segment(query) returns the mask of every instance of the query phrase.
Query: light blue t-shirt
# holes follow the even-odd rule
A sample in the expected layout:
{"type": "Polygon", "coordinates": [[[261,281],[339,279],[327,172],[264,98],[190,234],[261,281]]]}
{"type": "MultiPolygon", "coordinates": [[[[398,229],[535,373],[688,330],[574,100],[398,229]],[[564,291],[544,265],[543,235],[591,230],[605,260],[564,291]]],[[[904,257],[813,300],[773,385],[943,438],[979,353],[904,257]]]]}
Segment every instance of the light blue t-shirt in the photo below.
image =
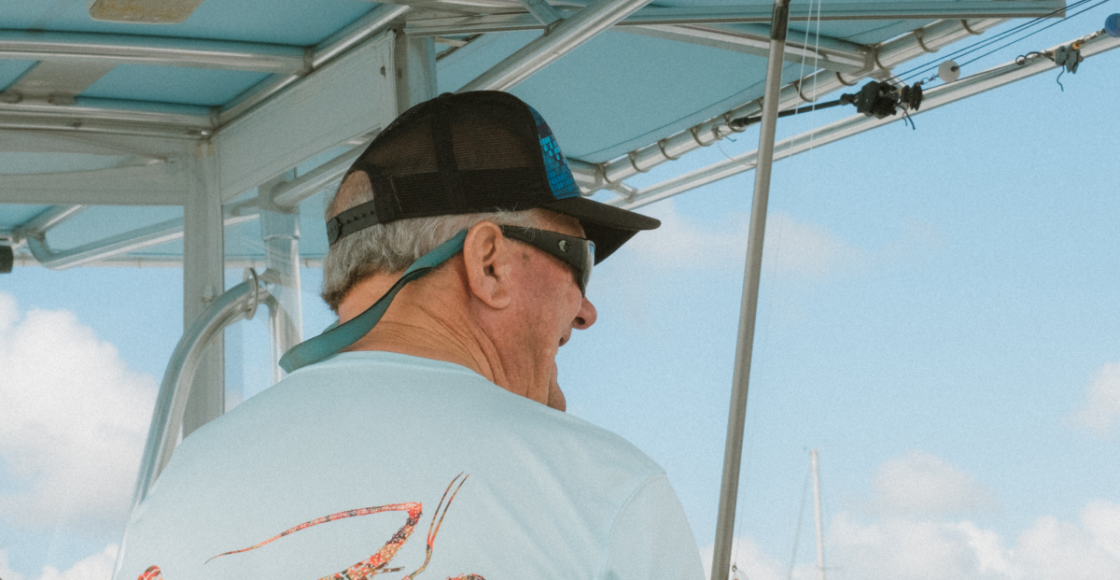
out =
{"type": "Polygon", "coordinates": [[[702,564],[686,516],[662,469],[624,439],[581,420],[503,390],[472,371],[455,364],[383,352],[348,352],[300,370],[184,439],[148,497],[131,516],[117,580],[134,580],[155,564],[165,580],[241,579],[304,580],[333,576],[365,561],[357,576],[389,573],[385,578],[403,578],[426,563],[428,537],[433,537],[430,558],[421,578],[483,578],[487,580],[612,579],[702,580],[702,564]],[[304,523],[320,520],[252,550],[245,550],[304,523]]]}

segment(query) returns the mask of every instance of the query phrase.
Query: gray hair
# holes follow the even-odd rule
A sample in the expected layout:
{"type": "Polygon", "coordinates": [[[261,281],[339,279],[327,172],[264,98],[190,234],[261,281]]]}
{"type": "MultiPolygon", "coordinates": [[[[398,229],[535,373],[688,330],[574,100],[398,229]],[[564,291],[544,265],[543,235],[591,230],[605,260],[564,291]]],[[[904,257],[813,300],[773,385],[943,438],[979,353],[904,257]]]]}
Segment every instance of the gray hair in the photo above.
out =
{"type": "MultiPolygon", "coordinates": [[[[323,263],[323,284],[322,297],[333,311],[337,311],[339,304],[354,286],[363,279],[374,274],[401,272],[418,259],[449,239],[460,231],[483,221],[489,221],[499,225],[513,225],[525,227],[538,227],[542,224],[535,210],[451,215],[403,219],[388,223],[375,225],[346,236],[330,247],[323,263]]],[[[327,218],[372,199],[373,195],[367,179],[348,179],[329,204],[326,213],[327,218]]]]}

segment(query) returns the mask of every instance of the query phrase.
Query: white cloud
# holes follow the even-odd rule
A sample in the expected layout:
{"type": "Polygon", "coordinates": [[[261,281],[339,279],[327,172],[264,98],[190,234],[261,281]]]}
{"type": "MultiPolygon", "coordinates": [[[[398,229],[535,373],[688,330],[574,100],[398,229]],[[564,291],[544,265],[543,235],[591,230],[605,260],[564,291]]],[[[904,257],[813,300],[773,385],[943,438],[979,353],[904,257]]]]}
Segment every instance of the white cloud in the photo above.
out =
{"type": "Polygon", "coordinates": [[[10,567],[6,550],[0,547],[0,578],[11,580],[22,580],[22,576],[14,572],[10,567]]]}
{"type": "Polygon", "coordinates": [[[741,264],[745,255],[746,239],[746,217],[741,214],[733,213],[719,223],[701,224],[678,213],[672,200],[650,207],[648,214],[661,220],[663,224],[656,230],[639,235],[628,242],[627,247],[656,266],[666,270],[681,268],[700,268],[718,265],[728,260],[735,260],[741,264]]]}
{"type": "MultiPolygon", "coordinates": [[[[737,571],[728,575],[729,580],[791,580],[786,566],[768,555],[751,538],[741,537],[735,537],[732,543],[732,564],[737,571]]],[[[710,545],[701,549],[701,557],[704,568],[704,578],[710,578],[712,563],[714,555],[714,546],[710,545]]],[[[816,571],[815,567],[802,565],[796,567],[793,576],[793,580],[808,580],[815,577],[816,571]]]]}
{"type": "MultiPolygon", "coordinates": [[[[627,243],[620,252],[628,255],[610,261],[597,268],[589,295],[598,306],[611,302],[616,309],[610,311],[644,334],[658,329],[659,313],[650,303],[649,287],[673,288],[694,296],[696,289],[687,288],[694,280],[688,273],[701,269],[733,273],[740,280],[746,257],[748,218],[746,214],[731,212],[719,220],[706,220],[702,223],[678,212],[671,199],[649,207],[649,215],[662,219],[662,226],[656,230],[640,234],[627,243]]],[[[782,278],[780,283],[813,281],[841,274],[864,266],[867,261],[862,251],[849,245],[824,228],[804,223],[779,212],[770,214],[762,275],[768,280],[778,277],[782,278]]]]}
{"type": "Polygon", "coordinates": [[[841,240],[825,228],[797,221],[787,214],[777,213],[768,217],[766,240],[764,246],[764,264],[770,260],[777,272],[808,278],[823,278],[840,270],[855,267],[863,261],[864,257],[861,251],[841,240]]]}
{"type": "MultiPolygon", "coordinates": [[[[118,545],[110,544],[102,552],[88,557],[76,563],[64,572],[52,566],[45,566],[36,580],[109,580],[113,570],[118,549],[118,545]]],[[[15,573],[8,568],[6,552],[0,548],[0,578],[7,580],[28,580],[23,576],[15,573]]]]}
{"type": "Polygon", "coordinates": [[[932,222],[917,220],[907,220],[901,224],[902,230],[898,236],[889,241],[876,251],[875,261],[893,263],[903,262],[918,267],[928,257],[943,249],[946,244],[946,237],[932,222]]]}
{"type": "Polygon", "coordinates": [[[1027,579],[1060,578],[1064,580],[1091,580],[1120,578],[1120,505],[1099,501],[1087,505],[1080,514],[1080,526],[1070,522],[1063,522],[1051,517],[1042,518],[1020,536],[1017,551],[1021,558],[1024,569],[1028,570],[1027,579]]]}
{"type": "Polygon", "coordinates": [[[1089,504],[1081,511],[1080,518],[1083,526],[1093,539],[1095,545],[1107,552],[1115,559],[1120,561],[1120,504],[1114,504],[1103,501],[1096,501],[1089,504]]]}
{"type": "Polygon", "coordinates": [[[0,461],[9,491],[0,495],[0,518],[22,526],[52,528],[56,526],[115,534],[123,527],[155,398],[155,379],[129,370],[112,345],[101,340],[71,312],[33,310],[21,315],[14,298],[0,292],[0,461]]]}
{"type": "Polygon", "coordinates": [[[900,513],[912,515],[938,515],[975,512],[993,509],[998,503],[993,493],[980,482],[964,471],[933,455],[922,451],[911,451],[902,457],[886,461],[877,471],[872,481],[877,503],[888,513],[900,513]]]}
{"type": "Polygon", "coordinates": [[[885,461],[872,478],[875,510],[858,516],[843,511],[832,518],[826,538],[826,565],[833,577],[848,580],[1040,580],[1113,580],[1120,577],[1120,505],[1094,500],[1083,509],[1078,522],[1065,522],[1053,517],[1042,517],[1011,541],[969,519],[952,520],[949,516],[993,508],[998,503],[993,494],[970,474],[929,453],[914,450],[902,457],[885,461]]]}
{"type": "Polygon", "coordinates": [[[872,523],[859,523],[846,513],[834,518],[826,543],[829,553],[828,568],[837,570],[845,580],[929,580],[949,578],[960,580],[1110,580],[1120,577],[1120,505],[1096,500],[1082,510],[1079,523],[1064,522],[1052,517],[1041,518],[1020,535],[1012,547],[1006,547],[1006,543],[996,532],[982,528],[970,521],[949,522],[889,516],[872,523]]]}
{"type": "Polygon", "coordinates": [[[1120,362],[1112,362],[1106,364],[1097,372],[1088,388],[1084,404],[1073,416],[1074,422],[1079,426],[1098,436],[1107,435],[1117,423],[1120,418],[1120,362]]]}
{"type": "MultiPolygon", "coordinates": [[[[749,227],[749,214],[734,211],[718,222],[701,224],[677,212],[672,201],[665,201],[651,208],[650,215],[663,221],[661,228],[636,237],[628,245],[648,261],[665,269],[687,268],[724,267],[734,263],[740,270],[745,261],[749,227]]],[[[843,241],[825,228],[798,221],[788,214],[776,212],[768,215],[766,240],[764,246],[764,267],[780,274],[788,274],[808,278],[821,278],[858,263],[863,259],[862,252],[843,241]]]]}
{"type": "MultiPolygon", "coordinates": [[[[844,511],[832,518],[825,537],[825,567],[829,578],[841,580],[1115,580],[1120,577],[1120,504],[1093,500],[1080,512],[1078,522],[1065,522],[1053,517],[1042,517],[1010,543],[996,532],[968,520],[950,521],[929,517],[921,518],[903,514],[881,514],[863,521],[844,511]]],[[[733,561],[740,570],[737,580],[815,580],[819,577],[815,562],[798,562],[790,573],[787,564],[766,553],[750,537],[737,537],[733,544],[733,561]]],[[[713,546],[700,549],[706,578],[710,577],[713,546]]]]}
{"type": "Polygon", "coordinates": [[[828,534],[826,567],[842,571],[842,577],[853,580],[885,580],[998,579],[1018,577],[1008,551],[1004,548],[1002,539],[994,532],[982,529],[970,522],[944,522],[888,516],[874,523],[859,523],[846,514],[839,514],[833,521],[828,534]]]}

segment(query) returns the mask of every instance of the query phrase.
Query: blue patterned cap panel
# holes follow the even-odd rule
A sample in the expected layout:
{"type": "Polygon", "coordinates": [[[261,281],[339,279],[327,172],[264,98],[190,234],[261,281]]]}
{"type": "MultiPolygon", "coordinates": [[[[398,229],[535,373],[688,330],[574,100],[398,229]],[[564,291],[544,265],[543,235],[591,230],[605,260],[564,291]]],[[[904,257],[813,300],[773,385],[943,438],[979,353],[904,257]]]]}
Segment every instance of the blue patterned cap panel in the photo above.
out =
{"type": "Polygon", "coordinates": [[[558,143],[554,137],[548,125],[535,109],[529,107],[535,121],[549,184],[554,197],[561,199],[581,196],[580,190],[561,151],[558,143]]]}

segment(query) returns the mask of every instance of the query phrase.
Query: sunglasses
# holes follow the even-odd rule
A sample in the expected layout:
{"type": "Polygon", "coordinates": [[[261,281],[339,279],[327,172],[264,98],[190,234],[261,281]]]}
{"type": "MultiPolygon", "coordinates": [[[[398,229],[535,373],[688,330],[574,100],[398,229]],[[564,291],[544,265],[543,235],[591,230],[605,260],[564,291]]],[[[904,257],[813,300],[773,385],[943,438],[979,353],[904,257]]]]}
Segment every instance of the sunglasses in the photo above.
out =
{"type": "Polygon", "coordinates": [[[546,230],[516,226],[502,225],[500,229],[506,237],[528,244],[548,253],[572,267],[575,271],[577,284],[584,295],[590,278],[595,260],[595,243],[590,240],[546,230]]]}

